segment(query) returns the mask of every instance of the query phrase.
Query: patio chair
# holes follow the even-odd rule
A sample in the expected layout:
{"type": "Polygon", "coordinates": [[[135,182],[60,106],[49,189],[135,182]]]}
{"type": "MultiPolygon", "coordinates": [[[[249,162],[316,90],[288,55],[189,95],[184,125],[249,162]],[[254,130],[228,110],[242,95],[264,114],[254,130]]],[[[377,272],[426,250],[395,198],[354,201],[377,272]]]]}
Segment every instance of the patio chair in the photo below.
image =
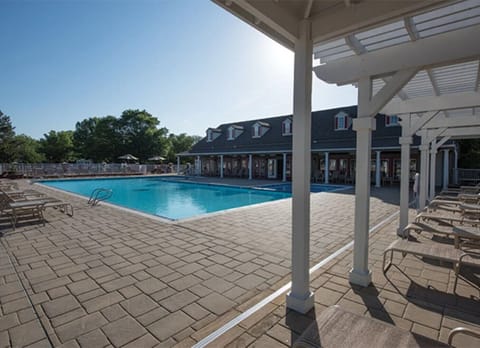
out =
{"type": "Polygon", "coordinates": [[[413,222],[406,226],[404,230],[404,235],[409,235],[409,231],[413,231],[419,234],[423,232],[426,232],[431,234],[444,236],[449,237],[453,237],[454,243],[455,248],[460,248],[460,243],[462,240],[467,241],[471,240],[480,242],[480,229],[477,227],[461,225],[462,226],[453,226],[433,224],[427,224],[429,223],[418,221],[420,222],[413,222]]]}
{"type": "Polygon", "coordinates": [[[443,214],[436,212],[432,212],[424,211],[420,213],[415,217],[415,222],[424,221],[434,221],[438,223],[448,224],[453,225],[460,225],[465,224],[473,226],[477,226],[480,225],[479,213],[474,214],[470,214],[465,215],[460,210],[460,214],[447,213],[443,214]]]}
{"type": "Polygon", "coordinates": [[[451,331],[448,338],[448,344],[443,343],[392,325],[386,323],[376,319],[366,317],[346,311],[335,305],[323,310],[317,318],[307,328],[293,344],[293,348],[311,348],[315,347],[334,348],[361,348],[394,347],[400,348],[431,347],[451,347],[454,337],[460,333],[480,338],[480,333],[469,329],[462,328],[458,328],[451,331]]]}
{"type": "Polygon", "coordinates": [[[411,242],[402,239],[398,239],[390,244],[384,251],[383,258],[382,270],[385,275],[388,270],[393,263],[393,256],[394,252],[400,252],[404,258],[408,254],[440,261],[452,263],[455,274],[455,278],[453,291],[455,294],[460,270],[462,266],[467,266],[480,267],[480,244],[478,244],[477,249],[473,249],[468,251],[456,248],[452,246],[438,243],[419,243],[411,242]],[[390,260],[386,267],[387,254],[388,254],[390,253],[390,260]]]}
{"type": "Polygon", "coordinates": [[[12,224],[14,231],[20,217],[25,216],[29,216],[40,221],[45,225],[45,220],[43,215],[45,200],[25,200],[22,201],[7,202],[5,206],[3,204],[1,212],[10,216],[10,220],[12,224]]]}
{"type": "Polygon", "coordinates": [[[72,217],[73,217],[74,213],[74,211],[73,206],[69,203],[55,198],[47,197],[42,200],[45,202],[43,206],[43,210],[47,210],[45,209],[48,208],[60,209],[60,211],[72,217]]]}

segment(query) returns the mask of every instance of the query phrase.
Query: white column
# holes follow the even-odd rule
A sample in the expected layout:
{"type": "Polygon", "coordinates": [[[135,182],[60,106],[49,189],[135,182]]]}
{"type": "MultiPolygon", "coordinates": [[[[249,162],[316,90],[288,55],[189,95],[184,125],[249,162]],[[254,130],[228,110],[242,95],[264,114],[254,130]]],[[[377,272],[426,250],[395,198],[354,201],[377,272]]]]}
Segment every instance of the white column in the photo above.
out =
{"type": "Polygon", "coordinates": [[[252,180],[253,176],[253,163],[252,156],[253,158],[252,154],[249,155],[248,166],[248,171],[249,175],[248,179],[251,180],[252,180]]]}
{"type": "Polygon", "coordinates": [[[381,174],[380,167],[381,163],[380,159],[381,151],[376,151],[376,173],[375,171],[376,177],[376,185],[374,185],[378,188],[381,187],[381,174]]]}
{"type": "Polygon", "coordinates": [[[180,156],[177,156],[177,176],[180,172],[180,156]]]}
{"type": "Polygon", "coordinates": [[[224,155],[220,155],[220,178],[224,178],[224,155]]]}
{"type": "Polygon", "coordinates": [[[324,170],[325,178],[325,184],[329,184],[329,152],[325,152],[325,172],[324,170]]]}
{"type": "Polygon", "coordinates": [[[286,174],[287,166],[287,154],[285,153],[283,153],[283,162],[282,177],[282,181],[285,182],[286,182],[287,178],[286,174]]]}
{"type": "Polygon", "coordinates": [[[443,152],[444,152],[443,163],[443,188],[445,191],[448,187],[449,181],[449,149],[444,149],[443,152]]]}
{"type": "MultiPolygon", "coordinates": [[[[368,268],[369,221],[370,185],[371,161],[371,140],[372,132],[375,128],[375,118],[367,116],[363,116],[359,113],[358,118],[353,121],[353,129],[357,132],[356,137],[356,171],[355,194],[355,221],[353,267],[349,275],[349,280],[351,283],[366,287],[371,283],[371,272],[368,268]]],[[[360,94],[362,93],[360,85],[359,90],[359,111],[361,101],[360,94]]]]}
{"type": "Polygon", "coordinates": [[[430,153],[430,173],[429,171],[430,177],[429,193],[428,195],[430,202],[435,196],[436,172],[436,163],[437,149],[436,140],[433,140],[432,143],[430,153]]]}
{"type": "Polygon", "coordinates": [[[403,230],[408,224],[409,200],[409,183],[410,161],[410,146],[412,143],[412,136],[402,136],[399,140],[401,147],[401,163],[400,186],[400,219],[399,228],[397,234],[403,237],[403,230]]]}
{"type": "Polygon", "coordinates": [[[311,38],[311,22],[305,19],[300,22],[299,29],[299,39],[295,42],[294,77],[293,125],[292,180],[292,286],[286,300],[287,307],[301,313],[305,313],[314,307],[314,295],[309,288],[309,249],[310,227],[310,190],[311,146],[311,104],[313,45],[311,38]]]}
{"type": "MultiPolygon", "coordinates": [[[[428,171],[428,163],[429,143],[419,145],[421,159],[420,164],[419,200],[419,210],[423,210],[425,207],[427,195],[428,171]]],[[[424,138],[422,137],[422,143],[424,138]]]]}
{"type": "Polygon", "coordinates": [[[196,175],[201,175],[201,160],[199,155],[198,157],[197,155],[195,164],[196,168],[195,169],[196,175]]]}
{"type": "Polygon", "coordinates": [[[454,184],[457,185],[458,185],[458,152],[457,147],[455,147],[454,154],[454,174],[453,172],[454,178],[454,184]]]}
{"type": "Polygon", "coordinates": [[[372,96],[372,82],[370,77],[363,78],[358,81],[358,113],[357,118],[353,120],[353,130],[356,131],[356,168],[355,191],[354,243],[353,250],[353,267],[350,271],[349,276],[349,281],[354,284],[366,287],[371,283],[372,274],[368,267],[369,224],[371,161],[371,143],[372,131],[376,128],[375,117],[371,117],[370,103],[372,96]]]}

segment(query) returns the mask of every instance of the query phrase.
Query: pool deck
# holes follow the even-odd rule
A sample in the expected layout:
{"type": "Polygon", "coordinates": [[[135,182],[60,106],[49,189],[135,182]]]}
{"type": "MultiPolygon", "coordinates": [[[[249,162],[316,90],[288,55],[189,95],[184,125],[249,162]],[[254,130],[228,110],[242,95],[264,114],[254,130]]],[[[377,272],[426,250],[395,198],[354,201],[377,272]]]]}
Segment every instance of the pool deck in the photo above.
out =
{"type": "MultiPolygon", "coordinates": [[[[13,231],[5,219],[0,220],[1,243],[0,248],[0,347],[171,347],[190,347],[290,281],[291,225],[291,200],[284,200],[168,224],[104,205],[90,208],[85,200],[42,187],[35,188],[71,202],[76,210],[73,219],[56,210],[46,210],[47,225],[26,223],[13,231]]],[[[315,309],[303,316],[286,310],[284,293],[210,343],[210,347],[276,347],[289,346],[326,306],[338,304],[344,309],[379,319],[424,335],[445,341],[449,329],[458,326],[480,329],[480,306],[478,284],[474,287],[460,280],[457,297],[452,294],[453,271],[441,265],[423,262],[407,255],[398,268],[391,268],[386,279],[380,270],[382,252],[396,237],[397,218],[393,218],[370,236],[370,261],[374,284],[364,289],[348,284],[348,272],[351,267],[352,252],[349,248],[312,274],[311,286],[315,293],[315,309]]],[[[311,266],[316,264],[352,240],[353,230],[354,196],[351,191],[312,194],[311,199],[311,266]]],[[[370,225],[374,226],[398,211],[398,188],[372,189],[370,225]]],[[[219,182],[238,185],[258,185],[259,182],[226,179],[219,182]]],[[[457,346],[475,346],[473,339],[458,337],[457,346]]],[[[22,188],[30,187],[26,181],[20,181],[22,188]]]]}

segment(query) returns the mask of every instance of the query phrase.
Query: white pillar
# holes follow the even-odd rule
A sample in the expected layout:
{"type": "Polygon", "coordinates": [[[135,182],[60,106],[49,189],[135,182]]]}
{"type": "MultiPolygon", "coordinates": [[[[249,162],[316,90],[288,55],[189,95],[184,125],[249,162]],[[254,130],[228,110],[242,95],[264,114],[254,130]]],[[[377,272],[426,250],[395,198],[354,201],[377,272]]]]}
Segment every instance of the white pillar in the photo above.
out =
{"type": "Polygon", "coordinates": [[[378,188],[381,187],[381,174],[380,167],[381,163],[380,159],[381,151],[376,151],[376,173],[375,171],[376,177],[376,185],[374,185],[378,188]]]}
{"type": "MultiPolygon", "coordinates": [[[[371,161],[371,140],[372,132],[375,128],[375,118],[367,115],[362,116],[359,112],[358,118],[353,121],[353,129],[357,132],[356,137],[356,171],[355,194],[355,221],[353,267],[349,275],[349,282],[362,286],[368,286],[371,282],[371,272],[368,268],[369,221],[370,185],[371,161]]],[[[360,94],[362,93],[360,85],[359,90],[359,111],[361,101],[360,94]]]]}
{"type": "Polygon", "coordinates": [[[325,178],[325,184],[329,184],[329,152],[325,152],[325,172],[324,170],[325,178]]]}
{"type": "MultiPolygon", "coordinates": [[[[420,164],[419,200],[419,210],[423,210],[425,207],[427,195],[428,171],[428,161],[429,143],[419,145],[421,159],[420,164]]],[[[423,143],[423,136],[422,141],[423,143]]]]}
{"type": "Polygon", "coordinates": [[[453,176],[454,174],[454,184],[457,185],[458,185],[458,152],[457,147],[455,147],[454,154],[454,171],[453,176]]]}
{"type": "Polygon", "coordinates": [[[412,143],[412,136],[402,136],[399,140],[401,147],[401,163],[400,186],[400,219],[399,228],[397,232],[398,235],[403,236],[403,232],[404,228],[408,225],[409,201],[409,183],[410,161],[410,146],[412,143]]]}
{"type": "Polygon", "coordinates": [[[430,177],[429,193],[428,195],[430,202],[435,196],[436,172],[436,163],[437,149],[436,140],[433,140],[432,143],[430,153],[430,173],[429,171],[430,177]]]}
{"type": "Polygon", "coordinates": [[[220,155],[220,178],[224,178],[224,155],[220,155]]]}
{"type": "Polygon", "coordinates": [[[443,152],[444,152],[443,165],[443,188],[445,191],[448,187],[449,181],[449,149],[444,149],[443,152]]]}
{"type": "Polygon", "coordinates": [[[285,182],[286,182],[287,178],[286,174],[287,166],[287,154],[285,153],[283,153],[283,162],[282,177],[282,181],[285,182]]]}
{"type": "Polygon", "coordinates": [[[177,156],[177,176],[180,172],[180,156],[177,156]]]}
{"type": "Polygon", "coordinates": [[[248,179],[251,180],[252,180],[253,176],[253,170],[252,166],[253,168],[252,154],[249,155],[248,166],[248,171],[249,175],[248,179]]]}
{"type": "Polygon", "coordinates": [[[300,22],[299,29],[299,39],[295,42],[294,77],[293,125],[292,180],[292,286],[286,300],[287,307],[301,313],[305,313],[314,307],[314,295],[309,288],[309,249],[310,227],[310,184],[311,152],[311,106],[313,43],[311,39],[311,22],[305,19],[300,22]]]}
{"type": "Polygon", "coordinates": [[[197,156],[196,159],[195,164],[196,168],[195,169],[196,175],[201,175],[201,161],[200,156],[197,156]]]}

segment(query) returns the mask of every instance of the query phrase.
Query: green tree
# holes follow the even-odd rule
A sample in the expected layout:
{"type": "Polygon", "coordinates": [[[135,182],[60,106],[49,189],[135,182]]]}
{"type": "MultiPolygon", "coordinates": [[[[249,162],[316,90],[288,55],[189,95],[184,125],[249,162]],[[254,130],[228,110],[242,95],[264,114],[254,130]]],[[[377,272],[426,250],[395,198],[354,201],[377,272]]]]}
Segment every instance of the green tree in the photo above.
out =
{"type": "Polygon", "coordinates": [[[480,139],[465,139],[459,141],[460,148],[459,165],[460,168],[472,169],[476,169],[479,167],[480,159],[480,139]]]}
{"type": "Polygon", "coordinates": [[[118,125],[118,119],[113,116],[107,116],[102,118],[98,121],[93,144],[93,148],[91,148],[91,153],[90,158],[97,162],[107,161],[112,162],[116,162],[119,155],[119,146],[121,139],[119,138],[118,125]]]}
{"type": "Polygon", "coordinates": [[[14,149],[13,160],[22,163],[37,163],[44,162],[45,158],[44,154],[39,152],[40,145],[39,141],[28,136],[23,134],[15,136],[13,142],[15,145],[14,149]]]}
{"type": "Polygon", "coordinates": [[[14,147],[14,142],[15,133],[9,116],[5,115],[1,110],[0,112],[0,162],[7,163],[13,161],[14,147]]]}
{"type": "Polygon", "coordinates": [[[91,118],[85,119],[83,121],[77,122],[75,126],[75,130],[73,134],[73,141],[76,153],[79,158],[86,159],[91,159],[92,150],[94,146],[95,133],[99,118],[95,117],[91,118]]]}
{"type": "Polygon", "coordinates": [[[73,153],[74,148],[73,141],[73,131],[57,131],[51,130],[48,134],[44,134],[44,138],[40,139],[40,151],[44,154],[47,161],[55,163],[58,163],[72,160],[74,158],[73,153]]]}
{"type": "Polygon", "coordinates": [[[82,122],[77,122],[73,137],[77,157],[92,160],[96,162],[109,161],[114,161],[118,155],[119,151],[118,146],[121,140],[119,139],[118,120],[113,116],[100,117],[102,118],[95,117],[83,120],[82,122]]]}
{"type": "Polygon", "coordinates": [[[168,138],[167,140],[168,129],[164,128],[158,128],[160,121],[144,110],[125,110],[118,121],[119,126],[118,130],[120,142],[119,147],[120,152],[118,155],[129,153],[138,157],[142,161],[146,161],[149,157],[157,155],[166,156],[168,148],[168,138]]]}
{"type": "Polygon", "coordinates": [[[193,145],[202,138],[199,136],[190,136],[185,133],[181,133],[180,135],[170,134],[168,138],[170,145],[168,149],[167,158],[168,161],[172,162],[176,161],[176,154],[190,150],[193,145]]]}

